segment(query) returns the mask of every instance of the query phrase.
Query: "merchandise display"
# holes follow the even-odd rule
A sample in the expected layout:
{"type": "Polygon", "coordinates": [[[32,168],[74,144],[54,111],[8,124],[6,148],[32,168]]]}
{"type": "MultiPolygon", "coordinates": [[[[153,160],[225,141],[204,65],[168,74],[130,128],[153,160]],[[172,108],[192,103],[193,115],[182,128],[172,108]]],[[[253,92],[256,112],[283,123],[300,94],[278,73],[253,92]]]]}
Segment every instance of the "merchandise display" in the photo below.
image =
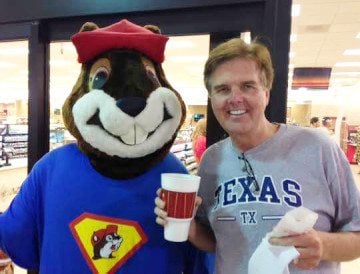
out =
{"type": "Polygon", "coordinates": [[[6,166],[10,164],[8,159],[21,158],[26,158],[28,149],[28,125],[5,124],[0,126],[0,158],[5,161],[2,165],[6,166]]]}

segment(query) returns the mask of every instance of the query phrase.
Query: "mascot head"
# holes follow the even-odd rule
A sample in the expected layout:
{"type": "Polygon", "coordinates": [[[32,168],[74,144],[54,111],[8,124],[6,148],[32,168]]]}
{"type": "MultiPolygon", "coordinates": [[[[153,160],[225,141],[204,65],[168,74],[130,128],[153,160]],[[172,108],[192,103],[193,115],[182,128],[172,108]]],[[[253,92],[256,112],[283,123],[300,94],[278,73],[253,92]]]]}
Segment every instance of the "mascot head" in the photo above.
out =
{"type": "Polygon", "coordinates": [[[88,156],[94,168],[105,176],[118,179],[132,178],[144,173],[162,160],[168,152],[185,117],[185,106],[180,96],[171,86],[166,79],[161,64],[164,59],[164,49],[168,38],[162,35],[157,27],[153,26],[142,27],[125,20],[104,28],[99,28],[93,23],[85,23],[79,33],[75,34],[72,39],[78,54],[78,60],[82,65],[81,73],[71,93],[64,103],[63,110],[64,123],[69,131],[77,140],[80,150],[88,156]]]}

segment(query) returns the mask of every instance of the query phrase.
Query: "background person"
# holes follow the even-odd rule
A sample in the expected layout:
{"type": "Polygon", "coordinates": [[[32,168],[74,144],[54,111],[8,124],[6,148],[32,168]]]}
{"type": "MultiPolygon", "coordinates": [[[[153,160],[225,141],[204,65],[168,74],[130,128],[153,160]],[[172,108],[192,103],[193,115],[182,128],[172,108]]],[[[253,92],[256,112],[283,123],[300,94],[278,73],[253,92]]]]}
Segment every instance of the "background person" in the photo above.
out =
{"type": "MultiPolygon", "coordinates": [[[[192,221],[188,239],[199,248],[210,251],[216,250],[216,273],[247,273],[248,261],[266,233],[270,232],[278,221],[274,216],[281,216],[295,207],[303,206],[318,213],[319,217],[313,229],[304,234],[280,238],[271,238],[272,244],[295,246],[300,255],[290,267],[290,273],[309,273],[304,270],[311,269],[311,273],[340,273],[340,261],[352,260],[360,256],[360,196],[353,179],[349,164],[339,147],[321,132],[289,125],[272,123],[265,118],[265,109],[268,104],[274,74],[270,55],[267,49],[259,43],[254,42],[248,45],[240,39],[233,39],[212,50],[205,65],[204,78],[215,116],[224,129],[229,134],[229,138],[220,141],[208,148],[202,159],[198,173],[201,177],[199,195],[203,200],[196,219],[192,221]]],[[[155,199],[157,222],[163,226],[166,222],[166,214],[163,210],[164,203],[159,197],[155,199]]]]}
{"type": "Polygon", "coordinates": [[[331,136],[335,133],[334,132],[332,128],[333,126],[332,120],[328,117],[323,117],[322,120],[322,127],[325,131],[326,132],[331,136]]]}
{"type": "Polygon", "coordinates": [[[340,146],[344,153],[346,154],[347,150],[348,139],[349,133],[349,128],[348,124],[346,120],[346,117],[342,117],[342,120],[340,126],[340,138],[339,136],[340,142],[340,146]]]}
{"type": "Polygon", "coordinates": [[[360,126],[358,126],[357,129],[356,138],[355,136],[356,144],[356,156],[355,154],[357,164],[359,168],[358,173],[359,175],[360,173],[360,126]]]}
{"type": "Polygon", "coordinates": [[[3,274],[13,274],[14,272],[14,270],[12,262],[10,258],[1,250],[0,251],[0,273],[3,274]]]}
{"type": "Polygon", "coordinates": [[[315,128],[319,128],[321,126],[320,121],[318,117],[312,117],[310,120],[310,127],[315,128]]]}
{"type": "Polygon", "coordinates": [[[192,147],[193,149],[196,162],[199,164],[202,156],[206,149],[206,145],[207,141],[206,136],[206,120],[207,119],[203,118],[197,122],[194,130],[192,134],[192,147]]]}
{"type": "MultiPolygon", "coordinates": [[[[3,274],[13,274],[14,272],[14,268],[13,264],[11,260],[8,256],[9,255],[5,254],[0,248],[0,273],[3,274]]],[[[1,212],[0,212],[1,215],[3,213],[1,212]]]]}

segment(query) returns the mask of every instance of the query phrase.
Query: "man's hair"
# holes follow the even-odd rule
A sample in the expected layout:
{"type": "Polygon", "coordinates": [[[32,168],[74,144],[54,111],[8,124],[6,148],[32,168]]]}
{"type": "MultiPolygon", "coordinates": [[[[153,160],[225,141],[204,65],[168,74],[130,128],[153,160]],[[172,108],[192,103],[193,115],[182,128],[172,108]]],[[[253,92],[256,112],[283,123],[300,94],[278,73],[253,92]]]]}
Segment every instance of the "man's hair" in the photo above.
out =
{"type": "Polygon", "coordinates": [[[223,43],[219,45],[210,52],[209,57],[205,65],[204,74],[204,80],[206,88],[210,93],[210,84],[209,82],[211,75],[219,65],[236,58],[243,58],[255,61],[260,71],[260,80],[262,85],[266,88],[270,90],[271,89],[274,77],[274,71],[269,50],[263,45],[256,41],[254,41],[250,44],[245,43],[241,38],[234,38],[223,43]]]}
{"type": "Polygon", "coordinates": [[[318,122],[319,122],[319,118],[317,117],[312,117],[310,120],[310,124],[314,124],[318,122]]]}

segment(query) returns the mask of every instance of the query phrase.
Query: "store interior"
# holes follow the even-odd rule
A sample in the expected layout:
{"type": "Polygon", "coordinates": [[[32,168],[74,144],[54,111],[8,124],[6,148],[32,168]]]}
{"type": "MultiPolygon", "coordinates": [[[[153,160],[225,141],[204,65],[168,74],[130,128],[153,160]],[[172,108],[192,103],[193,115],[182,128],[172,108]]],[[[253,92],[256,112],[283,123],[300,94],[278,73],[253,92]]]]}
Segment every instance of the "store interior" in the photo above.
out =
{"type": "MultiPolygon", "coordinates": [[[[356,164],[354,158],[355,141],[354,135],[360,126],[360,16],[360,1],[352,0],[293,0],[292,21],[290,42],[287,105],[287,123],[309,127],[311,117],[330,117],[335,140],[340,144],[345,139],[347,146],[343,149],[351,164],[356,164]],[[293,86],[294,75],[297,68],[331,68],[324,88],[311,88],[311,80],[305,82],[304,86],[293,86]],[[341,136],[341,123],[345,116],[348,129],[347,136],[341,136]]],[[[0,181],[7,181],[7,185],[0,184],[0,211],[7,207],[26,175],[27,155],[28,87],[28,41],[23,41],[0,42],[0,181]]],[[[203,84],[202,74],[204,65],[208,55],[210,42],[208,34],[187,36],[171,36],[167,45],[163,67],[169,81],[180,93],[187,106],[187,117],[175,144],[187,143],[186,149],[191,150],[191,133],[196,123],[195,117],[206,117],[207,105],[207,92],[203,84]]],[[[74,140],[64,127],[62,120],[61,106],[75,83],[80,71],[75,49],[69,41],[50,43],[50,150],[74,140]]],[[[191,172],[195,172],[197,166],[187,159],[183,159],[191,172]]]]}
{"type": "MultiPolygon", "coordinates": [[[[294,0],[292,11],[292,24],[290,41],[288,86],[287,123],[303,126],[309,126],[310,117],[331,117],[336,138],[340,138],[340,125],[342,117],[346,117],[346,121],[350,129],[348,138],[349,142],[353,142],[351,136],[360,124],[360,112],[357,105],[360,100],[360,22],[358,18],[360,11],[360,2],[343,0],[294,0]],[[298,68],[329,68],[331,72],[328,76],[328,85],[324,88],[312,88],[307,86],[312,80],[307,81],[304,86],[293,86],[294,72],[298,68]]],[[[209,34],[200,35],[171,37],[166,48],[166,57],[163,66],[169,81],[181,94],[188,108],[188,114],[183,129],[194,126],[194,114],[201,114],[206,116],[207,94],[202,82],[202,70],[209,51],[209,34]]],[[[0,42],[0,68],[2,80],[0,84],[0,119],[2,135],[9,139],[6,135],[11,131],[26,131],[26,126],[19,130],[18,126],[27,124],[28,88],[28,66],[27,61],[28,45],[27,41],[0,42]]],[[[61,106],[76,80],[80,70],[80,66],[76,61],[76,52],[70,41],[51,43],[50,50],[50,149],[74,140],[63,127],[61,113],[61,106]]],[[[7,153],[3,148],[11,146],[3,140],[1,150],[2,160],[0,164],[5,168],[8,154],[10,161],[23,157],[26,153],[24,144],[12,144],[11,151],[7,153]]],[[[15,138],[27,138],[19,136],[15,138]]]]}
{"type": "MultiPolygon", "coordinates": [[[[354,163],[353,153],[355,141],[353,137],[360,123],[360,113],[358,105],[360,101],[360,22],[358,18],[360,11],[360,2],[347,0],[293,0],[290,43],[287,101],[287,123],[308,127],[311,117],[329,117],[332,121],[332,128],[336,141],[340,144],[344,137],[340,136],[341,122],[345,116],[348,129],[346,140],[348,145],[344,152],[348,154],[349,162],[354,163]],[[314,88],[314,77],[302,82],[298,80],[295,72],[298,68],[325,70],[329,71],[324,86],[314,88]]],[[[28,78],[28,41],[23,41],[0,42],[0,71],[2,80],[0,84],[0,130],[1,134],[0,159],[0,170],[26,165],[26,161],[20,159],[26,158],[27,146],[28,78]]],[[[189,135],[196,123],[194,119],[195,115],[206,117],[207,101],[207,92],[203,84],[202,76],[204,64],[208,56],[210,39],[208,34],[187,36],[171,36],[167,45],[163,67],[170,83],[179,91],[187,106],[187,118],[179,134],[179,141],[190,142],[189,135]]],[[[62,121],[61,107],[66,97],[71,91],[80,71],[75,49],[70,41],[50,43],[50,150],[74,140],[64,127],[62,121]]]]}

